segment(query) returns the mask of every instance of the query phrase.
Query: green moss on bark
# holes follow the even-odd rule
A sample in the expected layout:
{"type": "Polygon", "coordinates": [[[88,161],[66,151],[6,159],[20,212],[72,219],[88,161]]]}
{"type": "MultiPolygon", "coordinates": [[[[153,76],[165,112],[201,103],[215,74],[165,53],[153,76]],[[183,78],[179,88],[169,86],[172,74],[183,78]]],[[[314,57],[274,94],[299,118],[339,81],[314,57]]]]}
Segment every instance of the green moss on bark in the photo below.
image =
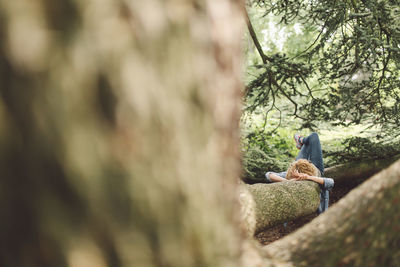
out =
{"type": "Polygon", "coordinates": [[[286,182],[267,184],[259,184],[249,185],[248,188],[254,199],[256,204],[256,224],[255,231],[256,233],[283,222],[313,213],[317,210],[319,203],[319,196],[320,188],[315,182],[306,182],[288,181],[286,182]]]}

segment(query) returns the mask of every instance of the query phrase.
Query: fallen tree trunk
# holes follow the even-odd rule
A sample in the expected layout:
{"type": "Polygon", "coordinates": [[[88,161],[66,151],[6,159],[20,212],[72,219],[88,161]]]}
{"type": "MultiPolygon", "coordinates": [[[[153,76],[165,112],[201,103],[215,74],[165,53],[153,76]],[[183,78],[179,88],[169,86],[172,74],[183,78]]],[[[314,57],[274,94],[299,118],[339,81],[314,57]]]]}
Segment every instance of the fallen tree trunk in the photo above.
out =
{"type": "Polygon", "coordinates": [[[398,161],[389,168],[374,176],[354,190],[325,213],[294,233],[266,247],[267,255],[283,261],[290,262],[295,266],[379,266],[397,266],[400,261],[400,252],[398,248],[400,243],[400,226],[399,222],[400,216],[400,161],[398,161]]]}
{"type": "MultiPolygon", "coordinates": [[[[333,166],[325,169],[325,177],[333,178],[336,184],[349,183],[353,182],[357,183],[368,178],[394,163],[398,159],[400,158],[400,155],[399,155],[389,158],[367,160],[356,162],[352,162],[333,166]]],[[[266,183],[266,177],[243,177],[242,179],[245,183],[249,184],[262,183],[266,183]]]]}
{"type": "Polygon", "coordinates": [[[368,178],[391,165],[395,161],[400,158],[400,155],[390,158],[381,159],[373,160],[368,160],[360,162],[355,162],[338,165],[325,169],[325,176],[328,177],[333,178],[336,184],[353,183],[357,183],[368,178]]]}
{"type": "Polygon", "coordinates": [[[320,188],[316,183],[308,181],[304,182],[290,181],[271,184],[261,184],[247,185],[246,187],[254,201],[251,201],[251,205],[255,207],[247,207],[247,209],[251,209],[254,213],[254,223],[249,223],[253,226],[248,227],[249,234],[256,234],[268,228],[284,222],[292,220],[312,213],[316,211],[319,205],[319,198],[320,188]]]}
{"type": "MultiPolygon", "coordinates": [[[[268,184],[262,183],[258,183],[246,186],[253,199],[253,204],[246,203],[243,205],[255,205],[251,208],[254,215],[247,217],[252,217],[253,223],[248,223],[253,226],[247,227],[250,234],[256,234],[264,230],[284,222],[299,218],[315,212],[319,204],[319,187],[316,183],[310,182],[298,182],[288,181],[288,182],[268,184]]],[[[325,176],[335,179],[335,186],[349,184],[359,184],[364,180],[390,165],[397,157],[392,158],[343,164],[325,169],[325,176]]]]}

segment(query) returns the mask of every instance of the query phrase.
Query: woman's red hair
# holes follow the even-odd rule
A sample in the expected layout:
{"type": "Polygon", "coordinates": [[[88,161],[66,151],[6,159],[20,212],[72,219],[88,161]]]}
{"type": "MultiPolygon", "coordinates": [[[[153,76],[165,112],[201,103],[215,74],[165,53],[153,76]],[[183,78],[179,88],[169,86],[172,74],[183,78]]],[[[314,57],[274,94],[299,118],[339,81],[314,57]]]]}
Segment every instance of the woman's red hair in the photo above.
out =
{"type": "Polygon", "coordinates": [[[320,172],[316,166],[307,160],[305,159],[300,159],[290,164],[288,171],[287,169],[286,179],[292,179],[294,170],[296,170],[300,173],[309,174],[307,175],[314,176],[321,176],[320,172]]]}

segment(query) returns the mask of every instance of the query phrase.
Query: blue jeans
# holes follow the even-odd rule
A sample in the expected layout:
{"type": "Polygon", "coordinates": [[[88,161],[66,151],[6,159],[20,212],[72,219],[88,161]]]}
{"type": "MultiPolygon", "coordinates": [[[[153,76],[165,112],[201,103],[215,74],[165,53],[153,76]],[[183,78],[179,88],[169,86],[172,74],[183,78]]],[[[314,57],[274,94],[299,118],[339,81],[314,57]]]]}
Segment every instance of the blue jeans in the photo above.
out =
{"type": "Polygon", "coordinates": [[[313,132],[309,136],[305,137],[303,141],[303,145],[297,157],[296,156],[296,160],[301,159],[306,159],[310,161],[312,163],[320,170],[322,178],[323,176],[324,178],[324,165],[323,161],[321,144],[317,133],[313,132]]]}

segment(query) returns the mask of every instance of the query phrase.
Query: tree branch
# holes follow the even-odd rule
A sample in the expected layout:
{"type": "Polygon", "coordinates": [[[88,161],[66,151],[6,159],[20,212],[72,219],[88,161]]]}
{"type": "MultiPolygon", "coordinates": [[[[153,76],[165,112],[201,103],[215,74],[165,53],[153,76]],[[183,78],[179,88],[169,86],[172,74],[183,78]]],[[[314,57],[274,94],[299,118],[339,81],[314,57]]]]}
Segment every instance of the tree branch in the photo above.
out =
{"type": "Polygon", "coordinates": [[[243,11],[248,29],[253,41],[262,60],[264,64],[268,64],[267,63],[272,60],[267,56],[265,55],[259,42],[257,37],[256,32],[255,32],[249,17],[246,9],[244,5],[243,7],[243,11]]]}

